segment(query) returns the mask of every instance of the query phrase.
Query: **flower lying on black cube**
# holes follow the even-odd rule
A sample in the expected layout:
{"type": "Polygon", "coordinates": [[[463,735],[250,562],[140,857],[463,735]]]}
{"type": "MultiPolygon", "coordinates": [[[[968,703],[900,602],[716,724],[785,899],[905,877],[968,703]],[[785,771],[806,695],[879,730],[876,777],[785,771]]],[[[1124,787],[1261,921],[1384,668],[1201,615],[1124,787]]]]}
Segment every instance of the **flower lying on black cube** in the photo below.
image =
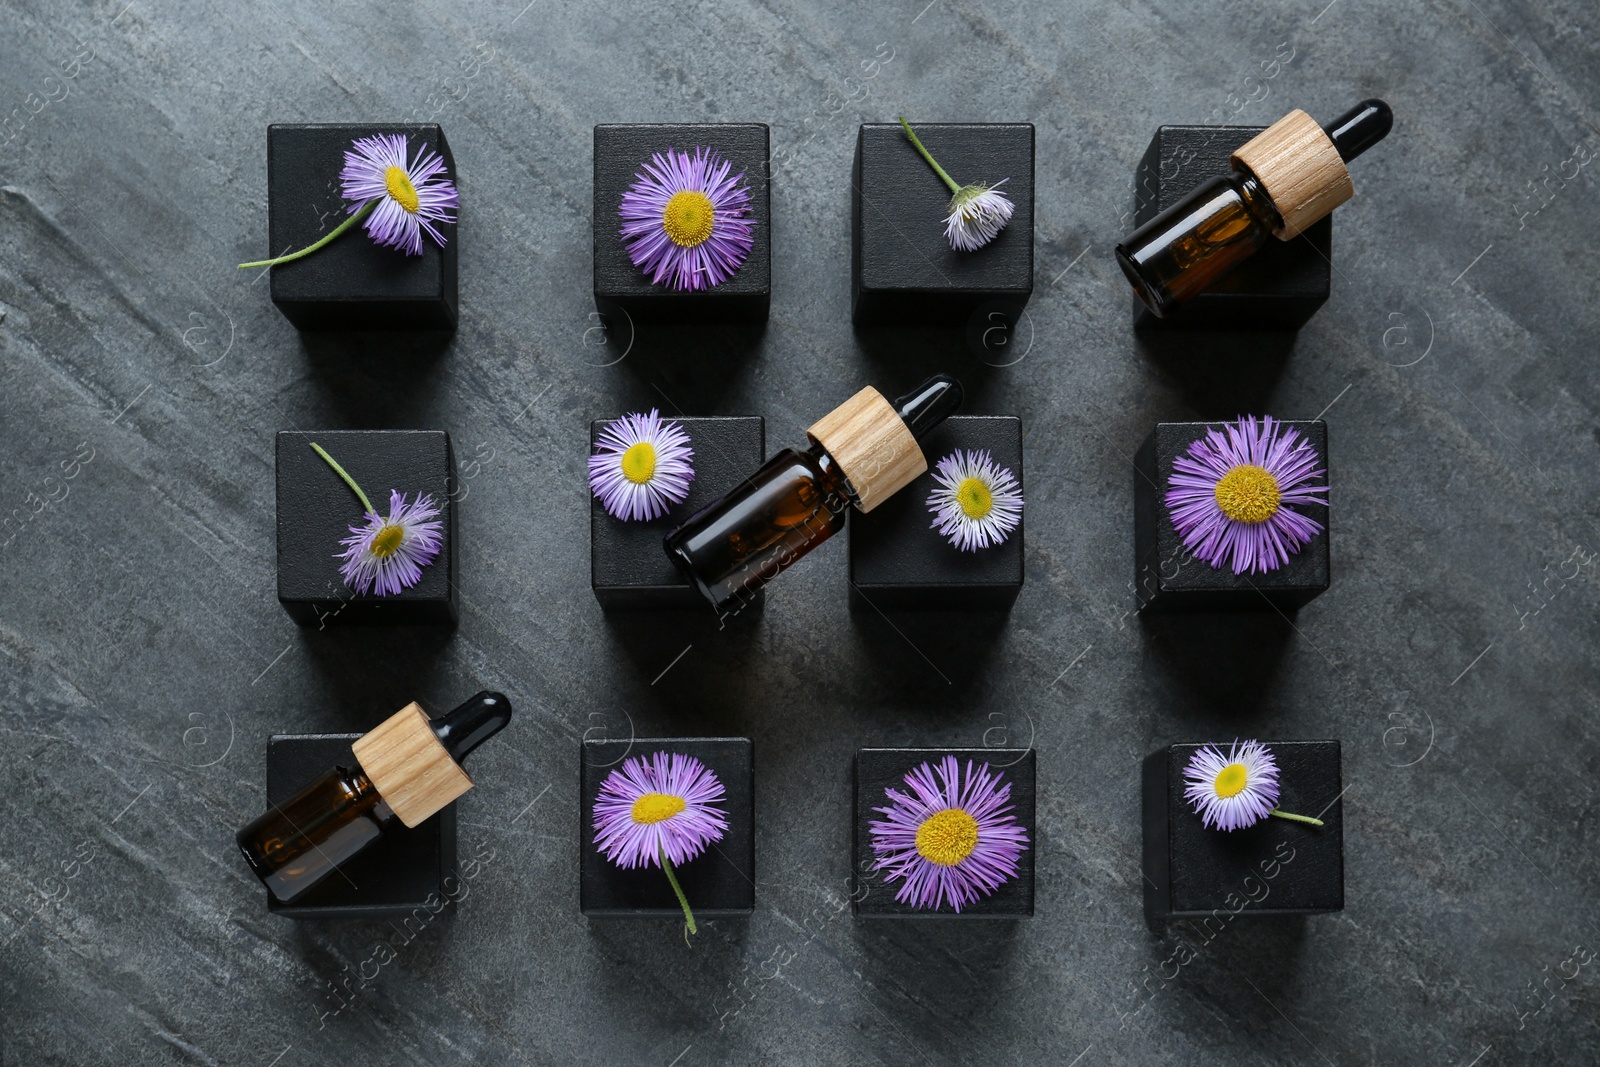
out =
{"type": "Polygon", "coordinates": [[[854,894],[857,917],[920,917],[943,916],[1019,918],[1032,915],[1035,832],[1035,754],[1033,750],[859,749],[855,758],[854,869],[863,889],[854,894]]]}

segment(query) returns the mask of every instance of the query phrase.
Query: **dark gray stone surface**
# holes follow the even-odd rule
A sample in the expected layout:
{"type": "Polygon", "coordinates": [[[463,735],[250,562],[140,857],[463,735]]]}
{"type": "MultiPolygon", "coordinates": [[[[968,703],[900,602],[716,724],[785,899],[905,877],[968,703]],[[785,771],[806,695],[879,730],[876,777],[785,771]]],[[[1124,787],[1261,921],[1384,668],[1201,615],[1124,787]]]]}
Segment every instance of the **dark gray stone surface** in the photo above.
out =
{"type": "Polygon", "coordinates": [[[662,3],[176,4],[160,0],[10,4],[0,54],[0,542],[0,1059],[11,1064],[879,1063],[884,1064],[1587,1064],[1600,1059],[1597,587],[1597,294],[1600,10],[1586,0],[1288,3],[662,3]],[[966,380],[972,412],[1018,413],[1028,429],[1028,582],[1007,623],[989,629],[849,614],[842,537],[774,582],[764,611],[720,633],[606,618],[588,590],[584,450],[590,419],[627,408],[765,414],[773,449],[868,380],[896,390],[938,367],[966,380]],[[1339,210],[1332,298],[1298,337],[1135,336],[1111,249],[1130,224],[1134,165],[1160,122],[1269,122],[1293,104],[1325,118],[1370,94],[1395,105],[1395,134],[1358,162],[1356,201],[1339,210]],[[487,686],[510,694],[519,717],[472,761],[479,787],[460,802],[463,896],[426,923],[311,926],[269,917],[230,837],[263,803],[261,746],[269,733],[363,730],[414,697],[437,710],[487,686]],[[266,253],[264,130],[270,121],[441,121],[462,169],[461,330],[442,350],[396,337],[300,338],[237,263],[266,253]],[[848,172],[857,125],[902,114],[919,121],[1030,121],[1038,125],[1037,286],[1021,336],[993,368],[965,353],[959,333],[850,329],[848,172]],[[1241,409],[1327,420],[1336,437],[1334,586],[1295,617],[1141,624],[1133,609],[1130,456],[1156,420],[1230,417],[1241,409]],[[599,344],[590,290],[590,130],[597,121],[769,121],[773,125],[774,287],[766,332],[642,332],[625,358],[599,344]],[[1343,741],[1347,863],[1344,913],[1153,937],[1140,919],[1139,759],[1162,743],[1237,735],[1343,741]],[[459,447],[462,625],[453,633],[301,632],[274,603],[272,449],[277,429],[446,427],[459,447]],[[673,922],[587,924],[577,912],[575,783],[582,736],[750,735],[758,767],[758,911],[747,923],[711,922],[690,948],[673,922]],[[1039,749],[1037,916],[1008,930],[941,924],[868,925],[849,918],[850,754],[863,745],[1025,746],[1039,749]]]}

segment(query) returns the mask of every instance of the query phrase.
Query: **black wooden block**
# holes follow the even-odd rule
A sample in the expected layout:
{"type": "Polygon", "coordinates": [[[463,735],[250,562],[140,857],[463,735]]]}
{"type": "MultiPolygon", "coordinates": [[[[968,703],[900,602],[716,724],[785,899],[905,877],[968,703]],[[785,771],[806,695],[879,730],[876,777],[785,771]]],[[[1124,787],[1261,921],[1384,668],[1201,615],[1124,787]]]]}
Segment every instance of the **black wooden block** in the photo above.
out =
{"type": "Polygon", "coordinates": [[[952,250],[944,231],[951,191],[913,147],[899,123],[873,123],[860,125],[852,173],[852,318],[857,325],[930,324],[962,325],[982,307],[997,308],[1014,321],[1030,299],[1033,288],[1034,126],[1028,123],[913,123],[913,128],[927,149],[956,182],[965,184],[1006,182],[1001,188],[1016,205],[1008,226],[990,243],[970,253],[952,250]]]}
{"type": "MultiPolygon", "coordinates": [[[[1287,242],[1272,238],[1256,254],[1164,319],[1158,319],[1136,295],[1132,296],[1137,328],[1163,329],[1299,330],[1330,296],[1332,218],[1330,214],[1287,242]]],[[[1130,232],[1178,202],[1201,183],[1231,172],[1230,154],[1263,130],[1264,126],[1159,126],[1136,171],[1134,226],[1130,232]]]]}
{"type": "MultiPolygon", "coordinates": [[[[310,256],[270,269],[270,296],[281,312],[300,330],[454,330],[458,315],[458,229],[455,223],[435,223],[447,242],[442,249],[424,233],[422,255],[414,256],[372,242],[361,223],[310,256]]],[[[450,179],[460,182],[453,156],[439,124],[273,124],[268,127],[268,248],[262,260],[308,246],[343,222],[348,215],[339,180],[345,152],[357,138],[383,134],[406,135],[408,164],[423,145],[443,156],[450,179]]]]}
{"type": "Polygon", "coordinates": [[[957,450],[987,450],[1021,482],[1023,478],[1021,420],[1014,416],[958,416],[947,419],[921,442],[930,470],[871,512],[863,514],[853,509],[849,519],[851,597],[883,610],[1008,610],[1024,584],[1024,530],[1021,524],[1002,544],[971,552],[959,550],[932,527],[933,517],[925,502],[935,486],[933,471],[940,459],[957,450]]]}
{"type": "MultiPolygon", "coordinates": [[[[764,418],[757,417],[676,417],[691,439],[695,477],[685,500],[654,521],[625,521],[609,515],[591,492],[591,584],[596,598],[605,609],[704,609],[707,603],[663,551],[663,537],[688,517],[717,500],[760,467],[764,460],[764,418]]],[[[591,423],[590,453],[603,429],[612,420],[598,420],[591,423]]]]}
{"type": "Polygon", "coordinates": [[[657,867],[623,869],[611,863],[595,848],[594,805],[604,779],[627,759],[663,752],[694,756],[718,776],[726,792],[720,805],[727,815],[728,828],[722,839],[709,845],[699,857],[673,869],[697,919],[748,916],[755,910],[754,797],[752,745],[748,738],[684,738],[680,739],[587,740],[582,743],[579,814],[580,910],[591,918],[642,917],[682,917],[682,910],[663,870],[657,867]]]}
{"type": "Polygon", "coordinates": [[[603,315],[625,314],[632,322],[766,322],[771,298],[771,215],[769,186],[770,128],[762,123],[726,123],[722,124],[600,124],[593,130],[593,287],[596,306],[603,315]],[[731,175],[743,174],[750,191],[750,217],[754,220],[753,246],[746,260],[731,278],[712,288],[685,292],[654,282],[631,261],[620,233],[621,221],[618,212],[623,195],[655,153],[672,149],[691,154],[698,146],[713,149],[731,163],[731,175]]]}
{"type": "MultiPolygon", "coordinates": [[[[1310,601],[1330,586],[1330,538],[1328,507],[1320,504],[1289,506],[1321,524],[1324,528],[1278,569],[1262,574],[1235,575],[1229,567],[1213,567],[1187,553],[1163,500],[1174,459],[1211,429],[1223,429],[1234,423],[1216,422],[1159,423],[1134,457],[1136,588],[1140,611],[1222,611],[1296,608],[1310,601]]],[[[1296,429],[1316,452],[1325,471],[1308,484],[1327,485],[1328,451],[1326,422],[1318,421],[1284,421],[1282,425],[1296,429]]]]}
{"type": "Polygon", "coordinates": [[[1037,792],[1035,751],[1031,749],[892,749],[866,748],[857,750],[854,763],[853,861],[857,887],[853,895],[855,915],[860,918],[1021,918],[1033,916],[1035,855],[1038,847],[1035,813],[1037,792]],[[1018,823],[1027,830],[1027,847],[1018,860],[1018,874],[985,897],[957,912],[943,906],[937,909],[917,908],[894,899],[904,882],[887,882],[875,868],[870,824],[885,817],[872,809],[891,806],[885,790],[890,787],[909,794],[905,776],[923,763],[935,764],[947,755],[957,757],[964,774],[968,760],[1000,773],[1011,788],[1009,800],[1018,823]]]}
{"type": "Polygon", "coordinates": [[[1209,929],[1212,919],[1225,925],[1234,914],[1275,915],[1340,911],[1344,905],[1341,747],[1338,741],[1264,742],[1276,758],[1280,772],[1279,810],[1322,819],[1326,825],[1317,827],[1269,816],[1252,826],[1232,831],[1207,829],[1184,797],[1183,771],[1199,744],[1174,744],[1151,754],[1144,760],[1142,778],[1144,895],[1146,918],[1153,924],[1170,919],[1199,919],[1209,929]]]}
{"type": "Polygon", "coordinates": [[[279,431],[276,443],[278,598],[295,622],[305,626],[356,623],[451,624],[458,618],[453,452],[447,432],[434,430],[322,431],[279,431]],[[355,495],[330,466],[309,447],[315,441],[348,471],[382,515],[388,515],[391,488],[413,500],[418,493],[431,494],[445,524],[443,544],[434,562],[423,568],[421,581],[393,596],[357,595],[341,578],[337,556],[351,525],[361,522],[363,509],[355,495]]]}
{"type": "MultiPolygon", "coordinates": [[[[455,873],[457,858],[457,813],[453,802],[415,828],[396,825],[291,904],[282,904],[267,892],[268,911],[294,919],[358,919],[400,917],[420,910],[429,915],[440,910],[452,887],[445,882],[455,873]]],[[[282,804],[334,766],[355,767],[351,746],[362,734],[272,735],[268,741],[266,765],[267,798],[270,805],[282,804]]]]}

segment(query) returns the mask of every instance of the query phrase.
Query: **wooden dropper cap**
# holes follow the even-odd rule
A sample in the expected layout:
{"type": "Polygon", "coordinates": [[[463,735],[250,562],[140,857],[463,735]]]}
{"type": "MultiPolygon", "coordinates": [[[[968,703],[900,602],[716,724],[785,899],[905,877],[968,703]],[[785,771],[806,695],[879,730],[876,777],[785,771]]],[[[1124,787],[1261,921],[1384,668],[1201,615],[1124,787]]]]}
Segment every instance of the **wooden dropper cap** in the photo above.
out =
{"type": "Polygon", "coordinates": [[[1263,188],[1282,220],[1273,234],[1281,240],[1290,240],[1353,196],[1353,187],[1346,163],[1383,138],[1392,127],[1393,113],[1382,100],[1371,99],[1362,103],[1324,128],[1302,110],[1293,111],[1232,153],[1232,164],[1251,173],[1263,188]]]}
{"type": "Polygon", "coordinates": [[[958,408],[962,399],[961,384],[947,374],[932,376],[914,390],[891,403],[876,388],[866,387],[807,429],[809,439],[822,446],[843,473],[854,504],[865,514],[925,472],[929,468],[918,439],[958,408]]]}
{"type": "Polygon", "coordinates": [[[412,829],[472,788],[473,782],[459,764],[468,753],[511,721],[511,707],[505,695],[484,690],[439,720],[432,720],[414,701],[353,743],[353,754],[381,797],[406,826],[412,829]]]}

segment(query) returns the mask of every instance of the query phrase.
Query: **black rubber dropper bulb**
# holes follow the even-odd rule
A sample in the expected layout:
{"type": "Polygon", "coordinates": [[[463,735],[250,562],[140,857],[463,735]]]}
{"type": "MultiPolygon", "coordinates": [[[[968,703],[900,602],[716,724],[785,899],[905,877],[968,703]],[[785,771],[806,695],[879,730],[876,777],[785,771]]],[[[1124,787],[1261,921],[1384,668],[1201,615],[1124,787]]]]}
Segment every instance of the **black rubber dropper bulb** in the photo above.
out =
{"type": "Polygon", "coordinates": [[[963,400],[963,390],[959,381],[947,374],[941,373],[932,376],[912,390],[893,401],[896,412],[912,433],[919,440],[959,408],[963,400]]]}
{"type": "Polygon", "coordinates": [[[497,733],[511,721],[512,709],[507,697],[495,691],[481,691],[432,724],[433,733],[458,764],[480,744],[497,733]]]}
{"type": "Polygon", "coordinates": [[[1392,130],[1394,113],[1384,101],[1374,98],[1364,101],[1322,128],[1333,142],[1342,160],[1348,163],[1380,141],[1392,130]]]}

